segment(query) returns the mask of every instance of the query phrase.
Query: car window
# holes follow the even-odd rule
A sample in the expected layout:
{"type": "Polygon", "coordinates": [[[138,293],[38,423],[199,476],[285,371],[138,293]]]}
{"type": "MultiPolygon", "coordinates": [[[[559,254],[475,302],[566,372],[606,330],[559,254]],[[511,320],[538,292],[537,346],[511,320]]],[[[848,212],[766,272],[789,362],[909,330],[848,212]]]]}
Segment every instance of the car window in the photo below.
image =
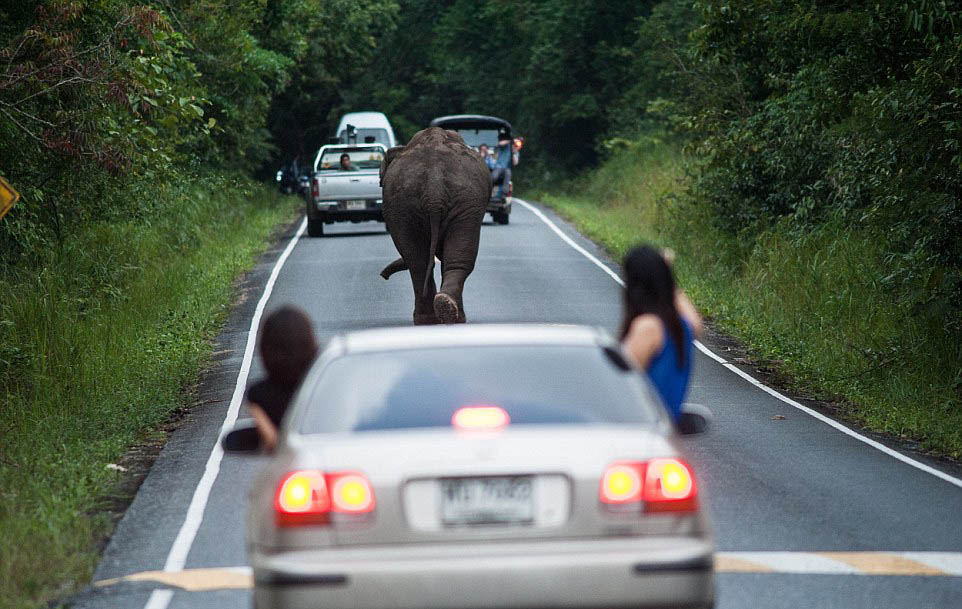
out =
{"type": "Polygon", "coordinates": [[[348,154],[351,160],[351,165],[358,170],[367,169],[365,170],[379,169],[384,155],[381,149],[347,150],[343,149],[335,149],[324,153],[319,160],[318,167],[319,170],[332,170],[336,171],[340,169],[340,158],[342,154],[348,154]]]}
{"type": "Polygon", "coordinates": [[[637,372],[617,367],[600,347],[518,346],[493,346],[467,349],[459,348],[414,349],[379,353],[350,354],[330,362],[316,378],[314,386],[300,393],[308,402],[298,407],[306,410],[301,418],[300,431],[305,434],[338,432],[450,426],[453,413],[463,406],[496,405],[507,411],[513,425],[538,424],[646,424],[656,420],[657,403],[637,372]]]}
{"type": "Polygon", "coordinates": [[[490,148],[495,148],[498,142],[498,129],[485,129],[459,128],[455,130],[460,134],[467,145],[477,149],[481,144],[485,144],[490,148]]]}
{"type": "Polygon", "coordinates": [[[346,130],[342,130],[339,134],[340,143],[349,144],[379,143],[389,147],[391,143],[389,139],[387,130],[382,128],[357,128],[354,135],[348,140],[348,135],[346,130]]]}

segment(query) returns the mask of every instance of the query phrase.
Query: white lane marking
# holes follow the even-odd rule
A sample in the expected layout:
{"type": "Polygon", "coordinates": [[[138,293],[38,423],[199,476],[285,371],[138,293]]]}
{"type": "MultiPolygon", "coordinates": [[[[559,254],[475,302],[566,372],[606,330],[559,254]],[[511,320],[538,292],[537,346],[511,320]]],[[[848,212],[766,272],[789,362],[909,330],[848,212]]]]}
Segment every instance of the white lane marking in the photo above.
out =
{"type": "MultiPolygon", "coordinates": [[[[696,347],[714,360],[754,385],[778,399],[825,423],[847,435],[872,447],[910,466],[932,475],[957,487],[962,488],[962,480],[914,459],[858,433],[842,424],[785,396],[764,384],[712,352],[699,341],[695,341],[696,347]]],[[[581,253],[615,279],[619,285],[624,286],[624,282],[615,272],[572,240],[539,210],[530,204],[515,197],[514,201],[519,203],[533,213],[575,250],[581,253]]]]}
{"type": "Polygon", "coordinates": [[[618,274],[593,255],[578,244],[567,235],[538,209],[525,201],[515,197],[513,201],[519,203],[524,207],[536,215],[540,219],[567,244],[580,253],[615,280],[620,286],[624,287],[624,283],[618,274]]]}
{"type": "Polygon", "coordinates": [[[919,562],[953,576],[962,577],[962,553],[946,552],[905,552],[901,555],[908,559],[919,562]]]}
{"type": "MultiPolygon", "coordinates": [[[[263,294],[256,306],[250,325],[246,347],[233,394],[226,416],[205,467],[204,473],[195,490],[183,524],[173,543],[164,566],[164,572],[175,572],[183,570],[193,542],[200,527],[212,487],[218,475],[223,455],[223,450],[220,444],[220,436],[230,429],[237,419],[253,357],[259,323],[280,271],[298,241],[306,229],[307,222],[305,218],[274,266],[265,286],[263,294]]],[[[154,590],[144,609],[166,609],[172,597],[172,593],[166,596],[157,594],[164,591],[154,590]]]]}
{"type": "Polygon", "coordinates": [[[174,589],[155,589],[152,592],[144,608],[145,609],[166,609],[171,601],[174,594],[174,589]]]}

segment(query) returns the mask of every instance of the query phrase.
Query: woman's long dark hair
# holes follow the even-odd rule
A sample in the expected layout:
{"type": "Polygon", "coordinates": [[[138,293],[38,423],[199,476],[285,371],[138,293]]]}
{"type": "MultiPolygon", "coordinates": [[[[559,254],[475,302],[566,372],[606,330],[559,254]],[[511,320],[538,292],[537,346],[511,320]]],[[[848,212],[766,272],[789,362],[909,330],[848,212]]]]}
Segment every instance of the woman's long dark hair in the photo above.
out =
{"type": "Polygon", "coordinates": [[[270,381],[279,386],[293,388],[300,383],[318,352],[310,319],[303,311],[291,306],[283,306],[266,317],[261,328],[260,352],[270,381]]]}
{"type": "Polygon", "coordinates": [[[676,285],[671,268],[661,252],[650,246],[645,245],[635,247],[626,254],[623,264],[625,277],[624,300],[624,315],[620,331],[620,340],[627,336],[633,319],[643,314],[653,314],[659,317],[676,346],[679,367],[685,365],[686,350],[683,326],[675,304],[676,285]]]}

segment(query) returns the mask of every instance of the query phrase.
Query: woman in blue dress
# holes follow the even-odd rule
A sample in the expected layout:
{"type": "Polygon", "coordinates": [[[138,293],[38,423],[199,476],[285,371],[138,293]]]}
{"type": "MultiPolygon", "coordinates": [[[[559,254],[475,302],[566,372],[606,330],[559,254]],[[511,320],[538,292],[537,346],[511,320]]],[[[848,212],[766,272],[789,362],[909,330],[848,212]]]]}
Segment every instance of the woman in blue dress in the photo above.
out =
{"type": "Polygon", "coordinates": [[[641,369],[645,370],[676,424],[681,419],[681,410],[691,374],[694,339],[700,337],[703,329],[701,317],[683,291],[677,287],[668,257],[664,253],[649,246],[638,246],[629,251],[624,260],[623,266],[625,277],[624,302],[624,315],[619,337],[627,354],[641,369]]]}

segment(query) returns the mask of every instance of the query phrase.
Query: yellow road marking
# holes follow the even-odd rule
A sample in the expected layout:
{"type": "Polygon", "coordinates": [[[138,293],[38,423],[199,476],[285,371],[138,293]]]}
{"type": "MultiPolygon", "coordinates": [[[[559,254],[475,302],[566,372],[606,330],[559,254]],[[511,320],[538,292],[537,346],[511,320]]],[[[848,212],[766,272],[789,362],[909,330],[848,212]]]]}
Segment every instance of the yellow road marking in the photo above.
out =
{"type": "Polygon", "coordinates": [[[123,582],[139,582],[148,581],[182,589],[188,591],[205,591],[225,589],[248,589],[253,587],[253,580],[250,568],[246,567],[235,567],[231,568],[213,568],[191,569],[173,572],[157,571],[149,571],[137,573],[117,578],[99,581],[93,584],[97,587],[111,586],[123,582]]]}
{"type": "Polygon", "coordinates": [[[822,552],[818,555],[845,563],[857,569],[860,573],[874,575],[938,576],[947,574],[941,570],[895,553],[848,552],[822,552]]]}
{"type": "Polygon", "coordinates": [[[716,554],[715,561],[715,572],[737,573],[771,573],[776,571],[771,567],[739,557],[731,556],[727,556],[723,554],[716,554]]]}
{"type": "MultiPolygon", "coordinates": [[[[937,576],[962,577],[962,552],[717,552],[715,556],[715,573],[743,573],[824,574],[870,576],[937,576]]],[[[152,582],[163,586],[192,592],[231,589],[250,589],[254,585],[251,567],[226,567],[189,569],[178,571],[147,571],[95,582],[95,587],[107,587],[126,582],[152,582]]]]}

